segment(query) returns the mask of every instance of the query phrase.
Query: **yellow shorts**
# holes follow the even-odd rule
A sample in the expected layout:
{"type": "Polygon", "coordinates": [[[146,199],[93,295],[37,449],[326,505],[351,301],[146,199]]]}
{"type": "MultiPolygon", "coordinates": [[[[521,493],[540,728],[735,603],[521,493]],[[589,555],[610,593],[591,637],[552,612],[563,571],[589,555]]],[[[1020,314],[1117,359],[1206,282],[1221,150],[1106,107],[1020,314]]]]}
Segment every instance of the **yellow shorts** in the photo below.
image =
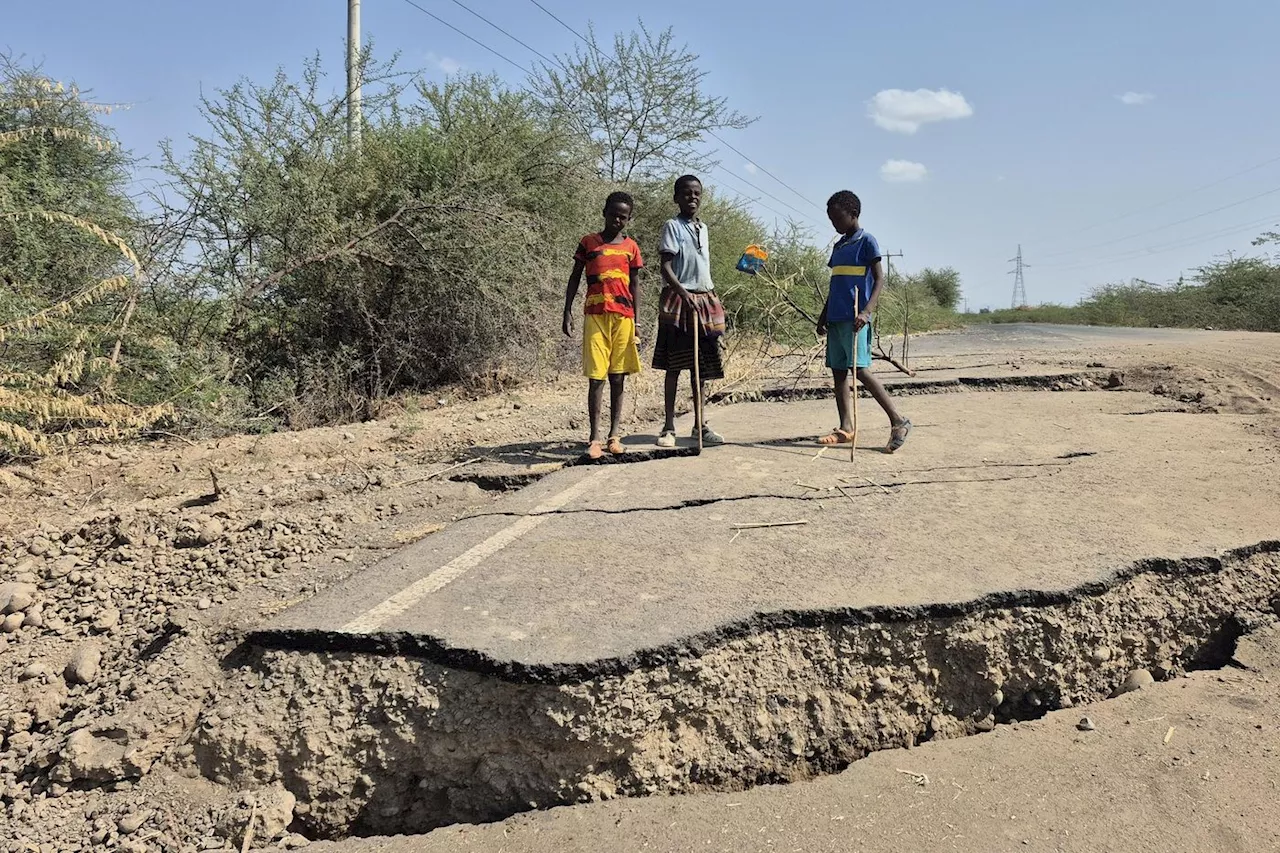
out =
{"type": "Polygon", "coordinates": [[[603,380],[610,374],[634,374],[640,372],[641,368],[635,333],[635,320],[614,312],[608,312],[597,315],[584,315],[582,355],[584,375],[590,379],[603,380]]]}

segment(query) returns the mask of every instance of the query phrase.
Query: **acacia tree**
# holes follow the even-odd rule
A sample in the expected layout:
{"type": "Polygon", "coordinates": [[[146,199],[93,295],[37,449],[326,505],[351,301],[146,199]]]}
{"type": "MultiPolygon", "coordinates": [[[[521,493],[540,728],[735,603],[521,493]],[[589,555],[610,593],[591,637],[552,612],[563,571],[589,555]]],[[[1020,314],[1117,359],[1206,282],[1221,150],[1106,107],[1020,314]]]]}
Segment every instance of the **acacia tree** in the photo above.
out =
{"type": "Polygon", "coordinates": [[[600,168],[603,178],[620,183],[666,176],[673,172],[706,169],[712,162],[697,147],[707,134],[722,129],[742,129],[755,120],[727,107],[727,99],[706,93],[706,73],[698,65],[698,56],[683,45],[676,46],[671,27],[654,36],[640,22],[638,31],[615,35],[611,47],[601,47],[593,28],[587,30],[586,43],[572,54],[557,57],[555,65],[542,64],[529,82],[542,104],[580,134],[595,141],[600,148],[600,168]]]}
{"type": "Polygon", "coordinates": [[[0,56],[0,283],[0,454],[36,455],[81,441],[113,438],[144,427],[168,412],[168,406],[133,407],[115,384],[126,332],[137,305],[140,262],[122,235],[129,235],[136,221],[125,190],[128,162],[101,119],[111,108],[84,100],[76,87],[59,83],[7,56],[0,56]]]}

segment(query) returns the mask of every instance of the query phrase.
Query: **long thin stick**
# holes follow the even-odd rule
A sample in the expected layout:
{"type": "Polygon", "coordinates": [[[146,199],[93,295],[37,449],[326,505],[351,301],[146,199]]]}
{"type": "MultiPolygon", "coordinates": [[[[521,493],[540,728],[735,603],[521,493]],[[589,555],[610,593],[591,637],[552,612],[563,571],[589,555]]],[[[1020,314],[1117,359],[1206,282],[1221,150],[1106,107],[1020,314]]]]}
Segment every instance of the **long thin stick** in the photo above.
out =
{"type": "Polygon", "coordinates": [[[732,524],[730,530],[739,530],[790,526],[805,525],[809,523],[808,520],[798,520],[796,521],[768,522],[756,522],[732,524]]]}
{"type": "Polygon", "coordinates": [[[692,311],[693,319],[693,338],[694,360],[692,376],[693,380],[695,398],[697,402],[695,422],[697,433],[697,443],[699,454],[703,449],[703,407],[706,403],[703,398],[700,377],[700,353],[699,349],[700,329],[700,316],[695,305],[692,311]]]}
{"type": "Polygon", "coordinates": [[[857,319],[859,315],[859,291],[856,283],[853,290],[855,312],[853,350],[853,366],[851,382],[852,392],[852,434],[850,456],[850,462],[854,461],[855,457],[858,431],[858,343],[861,332],[857,325],[857,319]]]}
{"type": "Polygon", "coordinates": [[[448,473],[462,467],[482,461],[482,457],[475,457],[434,472],[396,484],[395,487],[401,488],[427,481],[448,473]]]}

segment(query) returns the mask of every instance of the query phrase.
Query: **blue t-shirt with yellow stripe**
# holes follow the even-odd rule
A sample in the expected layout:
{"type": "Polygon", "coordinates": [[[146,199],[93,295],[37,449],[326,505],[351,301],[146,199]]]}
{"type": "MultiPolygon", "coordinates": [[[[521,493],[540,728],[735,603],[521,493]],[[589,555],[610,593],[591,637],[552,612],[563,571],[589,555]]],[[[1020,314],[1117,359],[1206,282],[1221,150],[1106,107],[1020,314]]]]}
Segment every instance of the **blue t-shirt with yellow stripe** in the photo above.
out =
{"type": "Polygon", "coordinates": [[[865,308],[872,294],[874,284],[873,267],[882,256],[875,237],[861,229],[854,233],[843,237],[835,244],[828,265],[831,269],[831,274],[827,313],[828,323],[849,322],[855,320],[854,289],[858,291],[858,308],[865,308]]]}

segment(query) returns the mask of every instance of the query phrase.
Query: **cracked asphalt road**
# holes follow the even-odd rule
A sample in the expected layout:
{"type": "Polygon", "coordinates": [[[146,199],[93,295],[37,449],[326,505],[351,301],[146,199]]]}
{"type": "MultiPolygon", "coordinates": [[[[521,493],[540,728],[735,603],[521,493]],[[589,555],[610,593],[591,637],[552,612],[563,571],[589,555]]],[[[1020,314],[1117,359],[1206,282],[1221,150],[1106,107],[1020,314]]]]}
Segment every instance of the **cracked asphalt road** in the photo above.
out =
{"type": "Polygon", "coordinates": [[[1128,418],[1133,409],[1161,410],[1169,401],[1133,392],[966,392],[904,398],[902,405],[917,427],[905,449],[892,456],[879,451],[888,426],[872,401],[861,400],[860,448],[853,463],[845,449],[820,450],[813,440],[835,419],[832,402],[747,403],[715,409],[714,423],[733,442],[695,457],[657,459],[636,464],[568,467],[505,499],[496,511],[460,520],[283,614],[250,638],[257,644],[343,649],[345,639],[404,637],[453,654],[445,663],[503,663],[530,670],[590,666],[705,637],[770,613],[963,602],[1014,590],[1061,590],[1096,580],[1144,558],[1206,555],[1273,537],[1280,521],[1280,484],[1263,463],[1276,461],[1275,445],[1247,429],[1247,418],[1164,412],[1128,418]],[[804,521],[776,528],[736,526],[804,521]]]}

